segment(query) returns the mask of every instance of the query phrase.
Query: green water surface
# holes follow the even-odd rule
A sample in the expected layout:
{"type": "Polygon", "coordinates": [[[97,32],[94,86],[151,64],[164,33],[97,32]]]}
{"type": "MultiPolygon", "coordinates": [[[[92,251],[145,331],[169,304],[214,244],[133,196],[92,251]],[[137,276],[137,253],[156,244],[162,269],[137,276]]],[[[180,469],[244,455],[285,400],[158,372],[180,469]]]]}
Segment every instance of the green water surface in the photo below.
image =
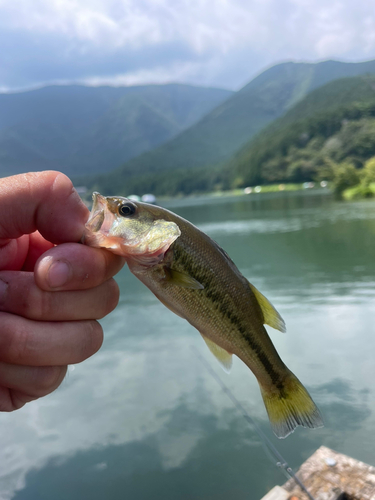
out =
{"type": "Polygon", "coordinates": [[[375,466],[375,202],[338,203],[325,193],[282,193],[233,198],[171,202],[168,207],[194,223],[216,240],[230,255],[245,276],[271,300],[285,319],[288,331],[285,335],[269,328],[270,334],[282,358],[304,383],[322,411],[326,428],[313,431],[300,428],[285,440],[275,438],[270,429],[256,380],[250,371],[237,358],[229,376],[223,372],[195,329],[161,305],[151,293],[125,269],[120,274],[121,300],[116,310],[104,320],[105,342],[100,352],[85,363],[70,368],[67,378],[57,392],[14,413],[0,415],[0,499],[35,500],[157,500],[226,500],[230,499],[257,500],[275,485],[285,482],[283,474],[267,457],[257,434],[238,412],[196,356],[191,346],[196,347],[244,406],[261,428],[295,468],[322,444],[375,466]]]}

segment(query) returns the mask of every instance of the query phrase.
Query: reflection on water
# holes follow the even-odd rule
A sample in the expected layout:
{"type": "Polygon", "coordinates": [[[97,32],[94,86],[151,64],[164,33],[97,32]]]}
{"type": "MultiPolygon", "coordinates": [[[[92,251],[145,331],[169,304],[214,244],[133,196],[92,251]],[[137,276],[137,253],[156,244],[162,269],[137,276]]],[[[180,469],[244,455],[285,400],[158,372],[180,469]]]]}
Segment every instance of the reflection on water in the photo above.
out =
{"type": "Polygon", "coordinates": [[[238,359],[229,377],[222,372],[197,333],[188,323],[166,310],[149,291],[127,271],[120,273],[121,299],[117,310],[102,322],[107,336],[102,350],[89,361],[71,368],[63,385],[55,394],[36,402],[13,414],[0,414],[0,499],[129,499],[258,499],[272,486],[285,481],[280,471],[268,461],[258,437],[241,417],[189,348],[192,344],[203,354],[292,466],[296,467],[322,444],[375,465],[375,420],[374,315],[375,311],[374,202],[346,204],[335,203],[326,195],[283,193],[279,195],[204,201],[181,201],[171,208],[206,231],[225,248],[245,275],[271,299],[286,320],[288,331],[286,335],[269,330],[281,357],[306,385],[322,411],[327,427],[314,431],[299,429],[284,441],[278,441],[271,433],[256,380],[238,359]]]}
{"type": "MultiPolygon", "coordinates": [[[[89,498],[93,500],[107,498],[130,498],[135,499],[162,498],[167,500],[184,499],[197,499],[260,498],[266,489],[270,489],[282,477],[275,475],[276,468],[268,461],[257,436],[240,417],[231,411],[224,411],[219,417],[213,413],[202,414],[192,411],[182,400],[176,407],[165,413],[167,418],[164,425],[158,432],[145,434],[142,439],[119,444],[94,447],[86,451],[79,451],[71,457],[53,457],[42,469],[30,472],[27,478],[27,488],[18,492],[14,498],[18,500],[49,500],[53,491],[53,498],[57,500],[89,498]],[[166,463],[164,450],[170,448],[170,461],[166,463]]],[[[332,395],[335,401],[322,404],[328,424],[338,425],[349,430],[359,429],[370,412],[365,408],[356,408],[356,396],[350,403],[345,400],[351,386],[337,378],[337,386],[344,396],[343,400],[335,391],[336,385],[324,385],[316,391],[332,395]]],[[[299,450],[311,453],[315,446],[309,436],[305,434],[287,446],[279,446],[297,463],[305,457],[299,450]]],[[[328,446],[339,447],[341,437],[336,433],[327,432],[325,436],[320,436],[328,446]]],[[[267,432],[267,425],[260,421],[263,432],[267,432]]]]}

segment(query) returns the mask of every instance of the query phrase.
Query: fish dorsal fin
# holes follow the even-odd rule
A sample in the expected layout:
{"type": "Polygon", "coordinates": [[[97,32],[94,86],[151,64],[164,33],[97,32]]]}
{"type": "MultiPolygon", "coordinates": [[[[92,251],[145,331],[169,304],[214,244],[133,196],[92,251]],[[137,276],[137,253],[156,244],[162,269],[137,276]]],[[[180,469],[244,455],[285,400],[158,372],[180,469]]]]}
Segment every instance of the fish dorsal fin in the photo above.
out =
{"type": "Polygon", "coordinates": [[[282,332],[286,332],[286,328],[284,320],[282,318],[275,308],[263,294],[257,290],[255,286],[249,283],[250,287],[253,292],[262,311],[264,323],[282,332]]]}
{"type": "Polygon", "coordinates": [[[227,351],[219,346],[214,342],[202,334],[201,334],[209,349],[218,361],[226,373],[230,373],[232,365],[232,354],[227,351]]]}
{"type": "Polygon", "coordinates": [[[195,279],[188,274],[174,270],[170,268],[165,268],[166,279],[170,282],[176,285],[184,288],[197,289],[204,289],[204,286],[195,279]]]}

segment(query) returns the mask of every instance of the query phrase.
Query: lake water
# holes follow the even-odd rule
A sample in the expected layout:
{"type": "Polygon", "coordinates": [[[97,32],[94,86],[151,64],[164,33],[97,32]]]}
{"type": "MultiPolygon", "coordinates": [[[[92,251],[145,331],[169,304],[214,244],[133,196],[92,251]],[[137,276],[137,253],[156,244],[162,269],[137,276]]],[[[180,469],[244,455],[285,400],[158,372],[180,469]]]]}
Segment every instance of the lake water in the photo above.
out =
{"type": "Polygon", "coordinates": [[[161,305],[151,293],[125,269],[120,273],[121,299],[118,308],[103,321],[105,342],[100,352],[85,363],[70,368],[67,378],[57,392],[14,413],[0,415],[0,500],[100,500],[104,499],[151,500],[221,500],[236,499],[257,500],[275,485],[285,482],[283,474],[266,456],[258,436],[233,406],[191,348],[196,347],[294,469],[322,444],[375,466],[375,202],[337,203],[327,194],[310,192],[255,195],[239,198],[176,201],[168,207],[194,223],[216,240],[231,256],[244,275],[271,300],[285,319],[288,330],[286,334],[268,329],[282,358],[306,385],[324,415],[325,428],[312,431],[300,428],[285,440],[278,440],[271,432],[256,380],[246,366],[236,358],[230,376],[224,373],[195,329],[161,305]]]}

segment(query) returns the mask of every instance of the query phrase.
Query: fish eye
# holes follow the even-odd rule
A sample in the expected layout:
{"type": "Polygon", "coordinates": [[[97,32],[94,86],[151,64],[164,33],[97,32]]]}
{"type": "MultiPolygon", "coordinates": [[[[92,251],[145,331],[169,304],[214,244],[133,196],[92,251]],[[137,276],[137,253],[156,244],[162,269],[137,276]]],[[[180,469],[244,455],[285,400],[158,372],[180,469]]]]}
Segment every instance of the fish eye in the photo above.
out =
{"type": "Polygon", "coordinates": [[[134,214],[136,210],[136,206],[131,203],[125,203],[119,207],[119,214],[124,217],[130,216],[134,214]]]}

